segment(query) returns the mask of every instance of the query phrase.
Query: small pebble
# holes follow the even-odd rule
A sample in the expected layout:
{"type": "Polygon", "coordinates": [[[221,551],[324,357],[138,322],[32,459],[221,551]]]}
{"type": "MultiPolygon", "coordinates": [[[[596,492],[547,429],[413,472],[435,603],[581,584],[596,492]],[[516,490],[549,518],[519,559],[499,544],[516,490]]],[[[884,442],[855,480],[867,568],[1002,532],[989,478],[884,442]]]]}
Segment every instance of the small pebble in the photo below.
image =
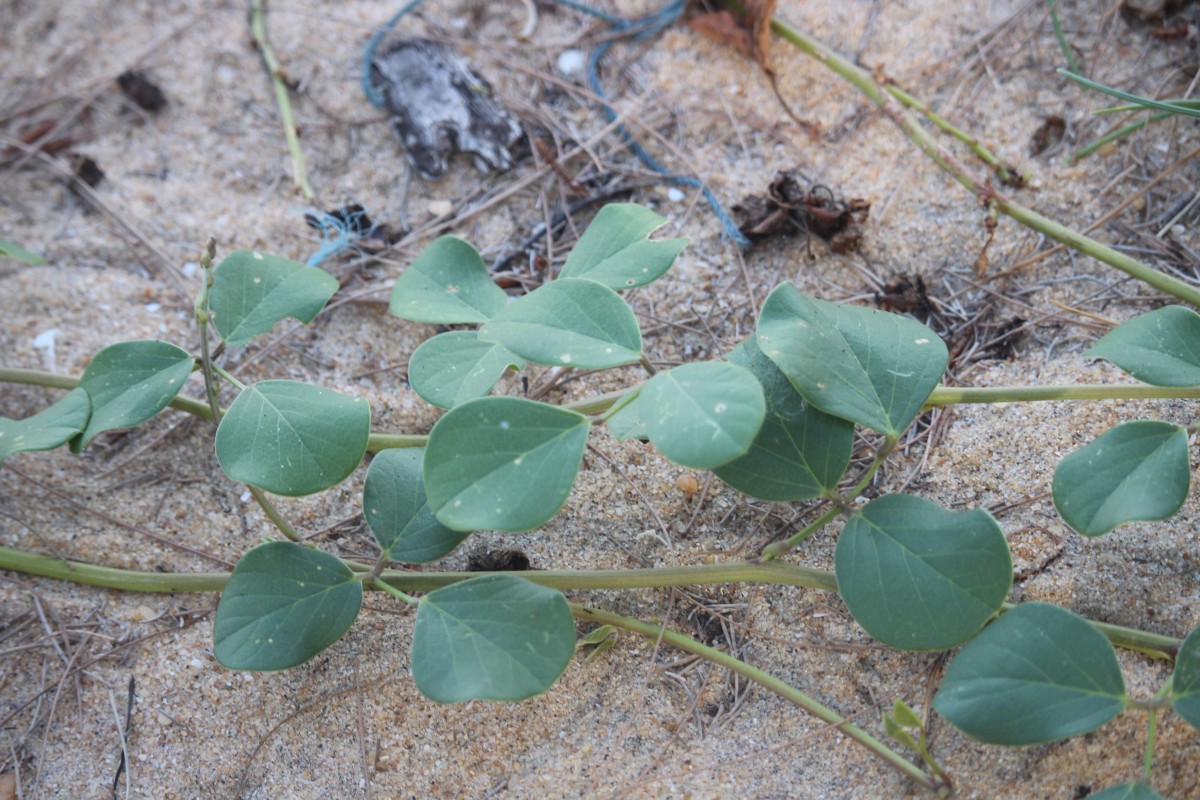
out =
{"type": "Polygon", "coordinates": [[[572,77],[580,74],[583,70],[585,62],[585,58],[583,52],[579,50],[571,49],[562,52],[558,57],[556,61],[556,67],[559,74],[565,77],[572,77]]]}
{"type": "Polygon", "coordinates": [[[437,200],[430,203],[428,207],[430,213],[438,217],[448,216],[453,210],[453,206],[451,202],[446,200],[437,200]]]}
{"type": "Polygon", "coordinates": [[[676,188],[669,188],[667,191],[667,197],[672,202],[679,202],[684,199],[685,195],[682,191],[676,188]]]}

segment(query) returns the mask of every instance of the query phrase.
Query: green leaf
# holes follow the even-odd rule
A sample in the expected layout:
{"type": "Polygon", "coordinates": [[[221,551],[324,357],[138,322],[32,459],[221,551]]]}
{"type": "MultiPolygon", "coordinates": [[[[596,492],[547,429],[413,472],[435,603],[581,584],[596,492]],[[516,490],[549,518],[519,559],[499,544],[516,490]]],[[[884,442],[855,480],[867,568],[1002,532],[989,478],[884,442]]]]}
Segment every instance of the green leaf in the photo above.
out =
{"type": "Polygon", "coordinates": [[[29,265],[36,266],[44,265],[45,261],[43,257],[20,246],[15,243],[0,237],[0,256],[6,256],[14,259],[29,265]]]}
{"type": "Polygon", "coordinates": [[[91,415],[85,429],[71,444],[72,451],[78,453],[100,432],[133,427],[151,418],[168,405],[182,389],[194,366],[194,357],[175,345],[155,340],[141,340],[117,343],[97,352],[80,380],[79,387],[87,392],[91,405],[91,415]]]}
{"type": "Polygon", "coordinates": [[[535,363],[576,367],[586,369],[603,369],[636,362],[641,358],[642,338],[636,318],[629,306],[612,290],[594,281],[568,278],[553,281],[514,301],[496,313],[479,331],[480,341],[499,343],[512,352],[535,363]]]}
{"type": "Polygon", "coordinates": [[[518,701],[545,692],[564,671],[575,648],[575,630],[569,606],[561,593],[511,575],[493,575],[476,578],[435,590],[420,600],[413,637],[411,671],[417,687],[427,697],[443,704],[476,699],[518,701]]]}
{"type": "Polygon", "coordinates": [[[441,324],[476,324],[485,322],[507,304],[509,298],[493,281],[479,253],[468,243],[455,237],[443,236],[426,247],[396,281],[390,298],[389,311],[395,316],[414,321],[441,324]]]}
{"type": "Polygon", "coordinates": [[[247,250],[237,250],[225,257],[217,266],[209,293],[209,301],[213,324],[229,347],[242,347],[257,336],[268,331],[278,322],[289,317],[308,323],[317,315],[339,286],[338,280],[321,269],[280,257],[247,250]]]}
{"type": "Polygon", "coordinates": [[[451,530],[437,521],[427,502],[422,473],[424,448],[386,449],[373,458],[367,473],[363,494],[364,515],[379,545],[388,555],[389,560],[407,563],[428,563],[438,560],[456,548],[471,533],[451,530]]]}
{"type": "Polygon", "coordinates": [[[1182,306],[1167,306],[1134,318],[1122,324],[1107,334],[1085,353],[1086,356],[1108,360],[1136,379],[1153,385],[1178,387],[1200,385],[1200,315],[1182,306]]]}
{"type": "Polygon", "coordinates": [[[755,341],[751,339],[740,344],[728,357],[732,362],[751,371],[762,386],[766,400],[766,417],[747,454],[713,470],[716,475],[735,489],[757,498],[779,503],[817,497],[834,490],[848,466],[853,443],[854,425],[843,419],[826,414],[806,402],[772,361],[762,354],[755,341]]]}
{"type": "Polygon", "coordinates": [[[218,428],[215,445],[219,463],[230,478],[285,496],[307,495],[332,487],[348,477],[364,456],[369,436],[370,408],[366,400],[347,396],[309,384],[281,380],[260,382],[244,389],[227,411],[218,428]]]}
{"type": "Polygon", "coordinates": [[[1162,796],[1146,783],[1138,782],[1111,787],[1100,792],[1088,795],[1089,800],[1165,800],[1162,796]]]}
{"type": "Polygon", "coordinates": [[[452,529],[467,531],[484,529],[519,531],[537,527],[552,517],[564,505],[581,462],[589,429],[588,419],[579,413],[515,397],[486,397],[464,403],[447,412],[435,425],[428,440],[424,463],[425,484],[428,500],[439,521],[452,529]]]}
{"type": "Polygon", "coordinates": [[[681,465],[699,469],[712,469],[746,454],[763,424],[766,408],[762,387],[749,371],[733,364],[718,362],[698,362],[683,365],[656,375],[643,386],[637,403],[651,442],[669,459],[681,465]]]}
{"type": "Polygon", "coordinates": [[[668,221],[645,207],[634,204],[608,204],[600,210],[569,255],[559,278],[588,278],[615,290],[627,289],[650,283],[665,273],[688,242],[686,238],[652,241],[647,240],[648,235],[668,221]]]}
{"type": "Polygon", "coordinates": [[[303,663],[337,641],[353,623],[360,609],[363,595],[362,586],[348,566],[330,554],[294,543],[277,541],[260,545],[247,552],[237,564],[219,601],[213,630],[214,654],[220,663],[230,669],[258,671],[281,670],[303,663]]]}
{"type": "Polygon", "coordinates": [[[900,726],[908,728],[921,729],[924,727],[920,716],[909,706],[903,700],[897,699],[894,704],[892,714],[895,721],[900,726]]]}
{"type": "Polygon", "coordinates": [[[967,735],[988,743],[1019,746],[1046,743],[1089,732],[1108,722],[1126,705],[1125,687],[1114,649],[1105,636],[1080,616],[1046,603],[1024,603],[1007,613],[967,644],[950,664],[933,703],[935,710],[967,735]]]}
{"type": "Polygon", "coordinates": [[[447,409],[466,401],[487,395],[508,368],[524,369],[526,361],[498,344],[481,342],[475,331],[450,331],[435,336],[421,344],[411,355],[408,368],[408,377],[414,391],[429,403],[447,409]]]}
{"type": "Polygon", "coordinates": [[[1092,442],[1063,458],[1056,468],[1053,481],[1054,502],[1064,520],[1077,531],[1087,536],[1099,536],[1126,522],[1164,519],[1176,513],[1186,498],[1190,482],[1187,432],[1179,426],[1157,421],[1135,421],[1119,425],[1103,433],[1092,442]]]}
{"type": "Polygon", "coordinates": [[[954,646],[976,633],[1001,607],[1012,584],[1012,564],[1007,542],[997,522],[985,510],[951,511],[920,497],[896,494],[874,499],[855,513],[839,537],[834,560],[839,591],[854,618],[878,641],[906,650],[941,650],[954,646]]]}
{"type": "Polygon", "coordinates": [[[896,438],[908,427],[940,380],[948,362],[948,351],[938,336],[926,326],[899,315],[853,306],[834,304],[807,297],[790,284],[782,284],[771,293],[763,307],[757,331],[759,348],[780,368],[804,398],[821,410],[896,438]]]}
{"type": "Polygon", "coordinates": [[[620,398],[604,416],[605,424],[617,441],[625,441],[629,439],[637,439],[645,441],[649,439],[645,423],[638,405],[641,390],[639,386],[620,398]]]}
{"type": "Polygon", "coordinates": [[[1181,645],[1176,661],[1172,682],[1172,700],[1175,711],[1186,721],[1195,728],[1200,729],[1200,626],[1189,634],[1181,645]]]}
{"type": "Polygon", "coordinates": [[[54,449],[69,441],[81,432],[86,425],[90,414],[90,404],[87,393],[82,388],[76,388],[36,415],[20,420],[0,417],[0,466],[9,456],[22,452],[54,449]]]}

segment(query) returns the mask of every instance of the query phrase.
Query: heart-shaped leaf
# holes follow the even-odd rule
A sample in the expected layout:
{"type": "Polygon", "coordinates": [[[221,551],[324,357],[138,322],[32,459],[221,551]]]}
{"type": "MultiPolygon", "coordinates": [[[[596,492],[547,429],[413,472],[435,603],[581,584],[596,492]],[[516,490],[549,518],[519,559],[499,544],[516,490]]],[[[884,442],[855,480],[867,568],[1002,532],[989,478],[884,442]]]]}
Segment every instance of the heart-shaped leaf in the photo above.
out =
{"type": "Polygon", "coordinates": [[[759,348],[779,367],[803,397],[819,409],[896,438],[908,427],[940,380],[948,362],[948,350],[936,334],[922,324],[895,314],[853,306],[829,303],[804,296],[790,283],[776,288],[764,303],[756,335],[759,348]]]}
{"type": "Polygon", "coordinates": [[[1103,433],[1092,442],[1063,458],[1056,467],[1053,483],[1054,502],[1064,520],[1077,531],[1088,536],[1101,535],[1128,521],[1165,519],[1175,513],[1186,499],[1190,481],[1187,432],[1181,427],[1160,421],[1134,421],[1119,425],[1103,433]]]}
{"type": "Polygon", "coordinates": [[[749,370],[763,387],[767,410],[762,427],[745,455],[715,469],[714,473],[732,487],[756,498],[777,502],[787,502],[820,496],[834,490],[848,466],[852,448],[854,427],[849,421],[820,412],[803,399],[779,369],[761,351],[754,340],[750,339],[740,344],[729,356],[730,361],[749,370]]]}
{"type": "Polygon", "coordinates": [[[155,340],[125,341],[109,346],[96,353],[81,379],[78,387],[87,392],[91,406],[91,414],[85,429],[71,444],[72,452],[79,452],[98,434],[107,430],[130,428],[150,419],[169,404],[182,389],[194,366],[194,357],[175,345],[155,340]]]}
{"type": "Polygon", "coordinates": [[[407,563],[428,563],[438,560],[456,548],[471,533],[451,530],[437,521],[426,499],[422,470],[424,448],[386,449],[373,458],[367,473],[363,494],[364,515],[379,545],[388,555],[389,560],[407,563]]]}
{"type": "Polygon", "coordinates": [[[215,445],[220,466],[230,478],[285,496],[301,496],[328,489],[348,477],[364,456],[370,433],[370,408],[366,400],[347,396],[313,385],[289,381],[265,381],[245,388],[227,411],[218,428],[215,445]]]}
{"type": "Polygon", "coordinates": [[[839,536],[835,557],[837,583],[845,603],[856,620],[878,641],[906,650],[941,650],[954,646],[976,633],[1001,607],[1012,584],[1012,562],[1007,542],[997,522],[985,510],[951,511],[920,497],[898,494],[876,498],[856,512],[839,536]]]}
{"type": "Polygon", "coordinates": [[[1195,728],[1200,729],[1200,626],[1189,634],[1181,645],[1176,661],[1172,682],[1172,700],[1175,711],[1186,721],[1195,728]]]}
{"type": "Polygon", "coordinates": [[[395,316],[413,321],[441,324],[478,324],[486,321],[507,304],[508,297],[493,281],[481,257],[472,245],[455,237],[445,236],[436,240],[423,250],[396,281],[390,298],[389,311],[395,316]]]}
{"type": "Polygon", "coordinates": [[[642,338],[636,318],[629,306],[613,290],[594,281],[582,279],[559,279],[538,288],[501,309],[479,331],[480,341],[499,343],[512,352],[535,363],[576,367],[586,369],[603,369],[636,362],[641,358],[642,338]]]}
{"type": "Polygon", "coordinates": [[[487,395],[508,368],[524,369],[525,361],[499,344],[480,342],[475,331],[449,331],[437,335],[421,344],[411,355],[408,367],[408,378],[415,392],[429,403],[447,409],[466,401],[487,395]]]}
{"type": "Polygon", "coordinates": [[[966,645],[949,665],[933,703],[935,710],[967,735],[987,743],[1015,746],[1039,744],[1086,733],[1106,723],[1124,708],[1126,701],[1124,683],[1114,649],[1105,636],[1083,618],[1057,606],[1043,603],[1024,603],[1001,617],[966,645]]]}
{"type": "Polygon", "coordinates": [[[79,434],[86,426],[90,413],[90,404],[87,393],[82,389],[76,388],[36,415],[17,421],[0,416],[0,466],[10,456],[20,452],[48,450],[61,446],[79,434]]]}
{"type": "Polygon", "coordinates": [[[560,278],[589,278],[617,291],[650,283],[666,272],[688,241],[685,237],[654,242],[647,239],[648,235],[666,223],[666,219],[639,204],[608,204],[600,210],[569,255],[560,274],[560,278]]]}
{"type": "Polygon", "coordinates": [[[213,630],[214,654],[219,662],[230,669],[260,671],[288,669],[310,659],[340,638],[355,620],[362,603],[362,586],[348,566],[331,554],[290,542],[270,542],[253,548],[239,560],[219,601],[213,630]]]}
{"type": "Polygon", "coordinates": [[[1138,782],[1111,787],[1097,793],[1086,795],[1091,800],[1165,800],[1162,796],[1146,783],[1138,782]]]}
{"type": "Polygon", "coordinates": [[[566,501],[582,459],[589,428],[588,418],[575,412],[515,397],[485,397],[456,406],[439,419],[430,433],[424,461],[425,486],[429,503],[441,523],[460,532],[484,529],[519,531],[537,527],[552,517],[566,501]]]}
{"type": "Polygon", "coordinates": [[[216,268],[209,296],[213,324],[230,347],[242,347],[257,336],[270,330],[277,322],[290,317],[305,323],[311,322],[337,290],[339,284],[336,278],[321,269],[280,257],[247,250],[237,250],[225,257],[216,268]]]}
{"type": "Polygon", "coordinates": [[[6,256],[32,266],[39,266],[45,264],[45,260],[39,255],[20,246],[15,243],[0,237],[0,256],[6,256]]]}
{"type": "Polygon", "coordinates": [[[1122,324],[1101,338],[1085,355],[1108,360],[1136,379],[1157,386],[1200,386],[1200,315],[1182,306],[1167,306],[1134,318],[1122,324]]]}
{"type": "Polygon", "coordinates": [[[766,408],[762,387],[749,371],[733,364],[721,362],[698,362],[683,365],[656,375],[643,386],[637,404],[651,442],[669,459],[681,465],[697,469],[712,469],[746,454],[762,426],[766,408]]]}
{"type": "Polygon", "coordinates": [[[490,575],[463,581],[431,592],[420,600],[413,637],[411,671],[417,687],[427,697],[440,703],[480,700],[518,701],[545,692],[564,671],[575,649],[575,630],[569,606],[561,593],[511,575],[490,575]]]}

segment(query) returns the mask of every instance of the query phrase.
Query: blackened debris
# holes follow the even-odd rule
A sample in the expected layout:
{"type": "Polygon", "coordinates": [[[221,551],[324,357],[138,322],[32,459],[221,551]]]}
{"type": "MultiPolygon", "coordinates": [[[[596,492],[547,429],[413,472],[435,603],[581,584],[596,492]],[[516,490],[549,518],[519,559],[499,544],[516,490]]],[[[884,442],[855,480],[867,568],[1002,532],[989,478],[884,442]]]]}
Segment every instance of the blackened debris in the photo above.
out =
{"type": "Polygon", "coordinates": [[[118,76],[117,83],[122,92],[132,101],[143,110],[153,113],[162,110],[167,104],[167,99],[163,91],[140,71],[128,70],[118,76]]]}
{"type": "Polygon", "coordinates": [[[94,188],[104,179],[105,174],[95,160],[87,156],[77,154],[71,158],[72,172],[75,178],[89,186],[94,188]]]}
{"type": "Polygon", "coordinates": [[[329,219],[322,219],[313,213],[306,213],[303,218],[308,226],[322,232],[331,221],[348,233],[359,236],[367,235],[375,226],[362,205],[355,203],[350,203],[329,211],[324,215],[329,219]]]}
{"type": "Polygon", "coordinates": [[[471,556],[468,561],[467,571],[474,572],[525,571],[531,568],[529,559],[526,554],[519,550],[514,549],[510,550],[495,550],[477,553],[471,556]]]}
{"type": "Polygon", "coordinates": [[[883,292],[875,295],[875,303],[882,310],[909,313],[920,318],[927,318],[935,310],[929,298],[926,283],[921,275],[913,273],[911,274],[901,274],[885,285],[883,292]]]}
{"type": "Polygon", "coordinates": [[[765,196],[751,195],[733,208],[744,220],[739,230],[753,242],[778,235],[789,235],[796,232],[813,233],[830,243],[832,249],[838,253],[852,252],[860,246],[862,234],[861,227],[869,212],[870,203],[862,199],[840,200],[827,187],[815,186],[809,189],[796,170],[779,172],[769,186],[765,196]]]}
{"type": "Polygon", "coordinates": [[[1058,144],[1063,139],[1066,129],[1066,123],[1063,117],[1056,115],[1048,115],[1031,138],[1029,151],[1031,156],[1037,156],[1058,144]]]}
{"type": "Polygon", "coordinates": [[[393,130],[406,148],[409,160],[425,179],[437,179],[447,171],[449,158],[455,153],[464,152],[473,155],[476,168],[482,172],[510,168],[514,163],[513,149],[522,138],[522,131],[516,120],[493,99],[490,85],[476,73],[464,57],[448,45],[422,39],[414,39],[397,43],[372,63],[372,84],[379,90],[392,117],[393,130]]]}

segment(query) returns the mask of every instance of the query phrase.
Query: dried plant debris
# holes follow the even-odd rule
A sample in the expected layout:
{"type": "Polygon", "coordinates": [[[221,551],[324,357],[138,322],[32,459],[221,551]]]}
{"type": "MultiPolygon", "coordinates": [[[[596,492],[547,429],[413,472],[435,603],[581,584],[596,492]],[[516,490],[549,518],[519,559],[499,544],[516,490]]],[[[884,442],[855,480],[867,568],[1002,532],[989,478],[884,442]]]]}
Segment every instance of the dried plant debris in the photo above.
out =
{"type": "Polygon", "coordinates": [[[778,76],[772,65],[770,50],[772,17],[778,0],[745,0],[739,6],[737,14],[728,9],[710,10],[704,2],[690,2],[688,10],[690,18],[687,24],[695,31],[719,44],[729,46],[755,61],[769,81],[780,105],[793,121],[813,137],[820,136],[820,126],[802,119],[794,112],[783,96],[778,85],[778,76]]]}
{"type": "Polygon", "coordinates": [[[775,236],[802,232],[815,234],[829,243],[834,252],[845,253],[857,250],[862,239],[862,226],[869,212],[870,203],[861,199],[842,200],[835,197],[832,191],[823,186],[808,187],[797,171],[792,170],[779,173],[768,187],[765,196],[749,195],[734,209],[744,220],[739,229],[745,236],[755,241],[775,236]]]}
{"type": "Polygon", "coordinates": [[[437,179],[445,173],[451,156],[459,151],[472,155],[477,169],[484,173],[514,166],[513,149],[522,137],[522,131],[516,120],[493,99],[490,85],[476,73],[464,57],[450,46],[423,38],[397,42],[372,64],[372,83],[382,94],[396,134],[406,147],[409,160],[424,179],[437,179]]]}
{"type": "Polygon", "coordinates": [[[1066,131],[1066,122],[1064,118],[1058,115],[1047,115],[1031,138],[1029,152],[1031,156],[1038,156],[1059,144],[1062,140],[1066,131]]]}
{"type": "Polygon", "coordinates": [[[141,109],[150,112],[158,112],[167,105],[167,98],[161,89],[140,71],[128,70],[118,76],[117,81],[119,87],[124,94],[141,109]]]}
{"type": "Polygon", "coordinates": [[[925,280],[921,275],[914,273],[900,274],[884,286],[883,291],[875,294],[875,303],[881,310],[909,313],[920,319],[928,319],[935,309],[929,298],[925,280]]]}
{"type": "Polygon", "coordinates": [[[75,153],[71,158],[71,166],[74,177],[90,187],[94,188],[104,179],[105,174],[95,160],[88,156],[75,153]]]}
{"type": "Polygon", "coordinates": [[[524,571],[531,569],[530,560],[526,554],[519,550],[513,549],[511,550],[491,550],[471,555],[468,560],[467,571],[478,572],[524,571]]]}
{"type": "Polygon", "coordinates": [[[1161,24],[1165,18],[1178,12],[1190,3],[1185,0],[1123,0],[1119,7],[1121,16],[1130,24],[1135,22],[1161,24]]]}

